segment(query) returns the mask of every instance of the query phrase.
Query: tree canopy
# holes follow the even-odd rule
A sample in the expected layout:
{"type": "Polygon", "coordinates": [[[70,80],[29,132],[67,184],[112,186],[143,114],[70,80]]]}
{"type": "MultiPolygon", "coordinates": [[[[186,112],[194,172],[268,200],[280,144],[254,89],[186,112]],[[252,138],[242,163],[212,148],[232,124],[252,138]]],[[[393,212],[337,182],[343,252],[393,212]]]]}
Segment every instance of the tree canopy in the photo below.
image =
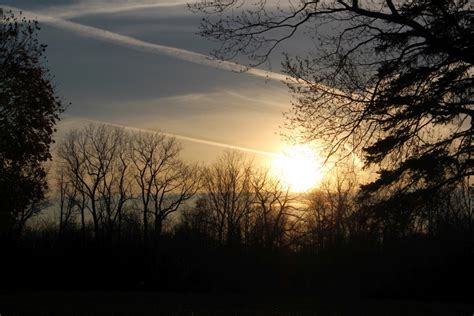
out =
{"type": "Polygon", "coordinates": [[[0,225],[4,231],[8,231],[15,226],[18,218],[23,218],[28,210],[35,210],[34,204],[38,203],[42,200],[46,187],[46,173],[43,163],[51,158],[50,149],[54,127],[63,108],[61,102],[55,95],[48,70],[42,65],[45,46],[39,43],[37,38],[38,24],[34,21],[16,17],[10,12],[3,12],[0,8],[0,195],[0,225]]]}
{"type": "Polygon", "coordinates": [[[358,154],[368,166],[378,166],[378,178],[363,187],[367,197],[383,190],[392,198],[416,192],[428,193],[460,183],[474,173],[473,148],[473,60],[474,16],[471,4],[466,0],[377,1],[359,0],[279,1],[278,4],[261,0],[251,4],[242,0],[200,1],[190,7],[206,14],[201,26],[201,35],[219,41],[223,44],[213,55],[223,59],[231,59],[238,55],[247,55],[253,65],[259,65],[268,60],[271,53],[279,44],[302,31],[316,45],[304,56],[287,55],[283,67],[289,78],[288,84],[295,97],[291,110],[286,114],[290,128],[294,128],[304,140],[325,142],[328,155],[349,150],[358,154]]]}

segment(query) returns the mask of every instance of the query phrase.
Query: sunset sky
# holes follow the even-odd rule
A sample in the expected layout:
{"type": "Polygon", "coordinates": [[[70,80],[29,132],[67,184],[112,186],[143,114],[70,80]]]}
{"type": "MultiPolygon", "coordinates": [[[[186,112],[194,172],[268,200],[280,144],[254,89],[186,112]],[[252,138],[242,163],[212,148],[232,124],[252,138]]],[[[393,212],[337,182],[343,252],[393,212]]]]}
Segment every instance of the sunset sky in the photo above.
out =
{"type": "Polygon", "coordinates": [[[48,67],[53,75],[57,91],[65,103],[71,102],[60,123],[58,139],[66,129],[81,126],[89,120],[111,123],[135,128],[156,129],[169,133],[197,139],[194,141],[183,140],[184,156],[204,161],[212,160],[227,145],[259,152],[276,152],[283,147],[281,135],[284,118],[282,113],[290,108],[291,97],[278,72],[282,56],[280,52],[291,50],[299,40],[297,37],[280,48],[271,58],[271,68],[263,66],[264,71],[253,70],[249,73],[238,73],[239,66],[209,60],[207,56],[216,44],[197,35],[200,16],[189,11],[184,1],[141,2],[137,1],[77,1],[55,0],[48,1],[26,0],[2,0],[3,4],[24,10],[27,17],[33,16],[41,22],[40,41],[48,45],[46,53],[48,67]],[[207,141],[224,145],[206,145],[207,141]]]}
{"type": "Polygon", "coordinates": [[[474,0],[435,1],[389,0],[0,0],[0,235],[2,257],[0,289],[0,314],[102,314],[125,313],[145,315],[168,314],[289,314],[380,315],[473,314],[472,285],[474,281],[474,97],[474,0]]]}

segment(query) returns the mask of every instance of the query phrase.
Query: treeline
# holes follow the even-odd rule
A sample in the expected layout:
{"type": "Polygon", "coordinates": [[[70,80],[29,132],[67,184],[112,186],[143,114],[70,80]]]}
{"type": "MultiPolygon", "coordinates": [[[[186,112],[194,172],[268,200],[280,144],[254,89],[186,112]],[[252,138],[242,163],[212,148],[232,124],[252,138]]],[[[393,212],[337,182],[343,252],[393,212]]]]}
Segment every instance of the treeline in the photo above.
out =
{"type": "Polygon", "coordinates": [[[180,156],[181,148],[177,140],[157,132],[130,132],[120,128],[102,125],[90,125],[82,129],[69,132],[58,145],[56,156],[50,170],[50,200],[32,206],[17,219],[17,241],[6,248],[9,268],[31,272],[9,276],[4,284],[15,287],[27,286],[81,288],[106,288],[211,291],[218,290],[241,291],[295,291],[357,295],[415,296],[430,297],[434,295],[463,297],[462,290],[447,292],[449,284],[472,281],[473,273],[469,267],[473,262],[474,243],[473,216],[468,185],[425,198],[423,205],[403,200],[397,205],[386,205],[360,197],[358,173],[349,167],[334,172],[331,177],[312,192],[303,194],[292,193],[267,170],[257,166],[243,155],[235,152],[226,152],[214,163],[202,166],[185,162],[180,156]],[[27,221],[36,215],[54,211],[56,220],[48,225],[27,225],[27,221]],[[438,281],[434,286],[435,273],[438,281]]]}
{"type": "Polygon", "coordinates": [[[199,171],[196,165],[188,165],[179,158],[181,148],[176,139],[167,137],[159,133],[130,133],[120,128],[91,125],[84,129],[69,133],[59,147],[57,163],[57,184],[59,196],[59,233],[63,232],[79,221],[83,238],[87,235],[86,226],[88,217],[93,227],[93,238],[99,242],[121,237],[124,226],[141,226],[144,241],[152,236],[159,237],[165,220],[196,194],[200,184],[199,171]]]}
{"type": "Polygon", "coordinates": [[[296,198],[283,184],[273,178],[268,170],[255,168],[243,155],[235,152],[225,152],[216,163],[206,166],[200,166],[183,161],[180,156],[181,147],[175,138],[168,137],[158,132],[128,132],[123,129],[107,126],[90,125],[84,129],[69,133],[58,147],[58,156],[52,169],[53,178],[52,189],[56,196],[53,205],[57,210],[57,229],[59,238],[69,230],[79,229],[84,240],[91,239],[99,244],[117,241],[131,233],[145,243],[155,243],[162,237],[165,224],[169,227],[168,231],[186,230],[205,235],[219,245],[258,244],[272,249],[290,244],[290,235],[302,221],[302,209],[297,207],[296,198]]]}

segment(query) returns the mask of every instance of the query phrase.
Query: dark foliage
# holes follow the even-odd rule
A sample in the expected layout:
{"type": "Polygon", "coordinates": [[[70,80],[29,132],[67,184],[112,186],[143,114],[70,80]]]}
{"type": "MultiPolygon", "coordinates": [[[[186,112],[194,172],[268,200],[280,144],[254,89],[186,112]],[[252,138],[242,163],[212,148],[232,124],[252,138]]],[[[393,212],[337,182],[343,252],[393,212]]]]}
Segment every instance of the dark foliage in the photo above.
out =
{"type": "Polygon", "coordinates": [[[472,297],[469,287],[474,280],[472,268],[473,261],[473,245],[454,238],[447,240],[416,236],[386,241],[383,247],[361,243],[354,240],[338,246],[321,249],[316,255],[310,247],[295,251],[279,249],[275,250],[247,245],[233,246],[220,246],[207,237],[198,238],[185,229],[163,235],[158,249],[153,244],[144,245],[139,232],[99,247],[93,240],[82,242],[80,230],[71,230],[58,241],[55,231],[42,230],[25,234],[20,246],[13,248],[3,246],[3,254],[12,259],[1,263],[5,271],[13,271],[2,278],[1,289],[11,291],[25,289],[43,291],[89,291],[93,290],[252,294],[281,295],[292,297],[296,295],[314,295],[319,298],[358,299],[374,298],[379,299],[407,299],[455,301],[469,303],[472,297]],[[30,269],[31,262],[35,262],[35,269],[30,269]]]}
{"type": "Polygon", "coordinates": [[[47,185],[45,180],[46,172],[43,163],[51,158],[49,149],[51,144],[55,125],[63,108],[59,99],[55,96],[48,72],[41,63],[45,46],[39,43],[36,36],[36,32],[39,28],[36,22],[27,20],[23,18],[14,17],[12,13],[4,12],[0,8],[0,232],[20,232],[25,221],[39,210],[38,206],[43,198],[47,185]]]}
{"type": "Polygon", "coordinates": [[[328,155],[337,153],[346,156],[348,149],[365,158],[366,166],[378,166],[381,176],[365,188],[366,197],[376,196],[376,200],[428,189],[435,191],[443,187],[453,187],[473,174],[473,100],[472,96],[473,84],[474,16],[470,2],[466,0],[412,1],[358,1],[354,0],[306,1],[253,2],[219,0],[198,2],[190,7],[206,14],[201,31],[202,36],[222,42],[221,48],[213,53],[219,58],[231,59],[239,55],[246,55],[257,65],[267,61],[271,53],[281,42],[302,34],[316,45],[306,56],[288,57],[283,66],[290,78],[289,87],[296,97],[292,109],[288,114],[289,126],[300,131],[303,139],[326,142],[328,155]]]}
{"type": "Polygon", "coordinates": [[[474,220],[467,188],[460,186],[454,190],[428,191],[423,195],[403,195],[374,204],[359,203],[356,176],[352,170],[334,174],[334,182],[323,183],[314,191],[302,195],[291,193],[264,170],[259,170],[241,154],[226,151],[215,163],[203,168],[188,168],[179,158],[179,143],[158,133],[130,134],[122,129],[91,125],[79,131],[71,131],[59,148],[61,157],[52,168],[57,176],[57,219],[49,225],[31,223],[16,243],[0,239],[3,257],[10,259],[1,262],[1,271],[10,271],[3,277],[0,290],[105,290],[248,294],[283,295],[303,295],[350,299],[366,298],[429,299],[468,302],[472,293],[463,289],[473,281],[474,220]],[[141,164],[137,159],[137,149],[145,158],[141,164]],[[173,211],[162,217],[163,212],[170,204],[173,211]],[[146,197],[142,192],[150,192],[149,203],[146,197]],[[145,177],[144,169],[153,172],[145,177]],[[156,227],[156,218],[160,219],[160,225],[156,227]]]}

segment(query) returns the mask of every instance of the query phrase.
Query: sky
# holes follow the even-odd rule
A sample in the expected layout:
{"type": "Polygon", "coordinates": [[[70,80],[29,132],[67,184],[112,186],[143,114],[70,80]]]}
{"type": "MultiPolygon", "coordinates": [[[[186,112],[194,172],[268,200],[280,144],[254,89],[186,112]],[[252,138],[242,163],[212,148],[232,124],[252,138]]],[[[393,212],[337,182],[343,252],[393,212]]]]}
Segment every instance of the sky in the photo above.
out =
{"type": "MultiPolygon", "coordinates": [[[[243,74],[239,65],[211,60],[208,53],[218,45],[197,35],[199,23],[202,17],[189,11],[184,1],[151,1],[11,0],[0,0],[0,7],[10,6],[22,10],[27,17],[35,17],[40,23],[39,40],[48,45],[46,53],[47,65],[51,72],[57,93],[65,103],[71,103],[63,115],[56,138],[60,141],[62,135],[68,130],[80,127],[91,122],[101,122],[138,129],[157,129],[176,136],[183,142],[183,157],[200,161],[212,161],[224,148],[234,148],[252,153],[259,157],[279,151],[284,145],[280,135],[284,121],[283,112],[288,111],[291,103],[291,96],[282,80],[286,77],[279,73],[281,56],[278,51],[271,57],[271,68],[253,69],[243,74]]],[[[293,43],[286,43],[280,48],[280,52],[296,47],[299,39],[295,38],[293,43]]]]}

